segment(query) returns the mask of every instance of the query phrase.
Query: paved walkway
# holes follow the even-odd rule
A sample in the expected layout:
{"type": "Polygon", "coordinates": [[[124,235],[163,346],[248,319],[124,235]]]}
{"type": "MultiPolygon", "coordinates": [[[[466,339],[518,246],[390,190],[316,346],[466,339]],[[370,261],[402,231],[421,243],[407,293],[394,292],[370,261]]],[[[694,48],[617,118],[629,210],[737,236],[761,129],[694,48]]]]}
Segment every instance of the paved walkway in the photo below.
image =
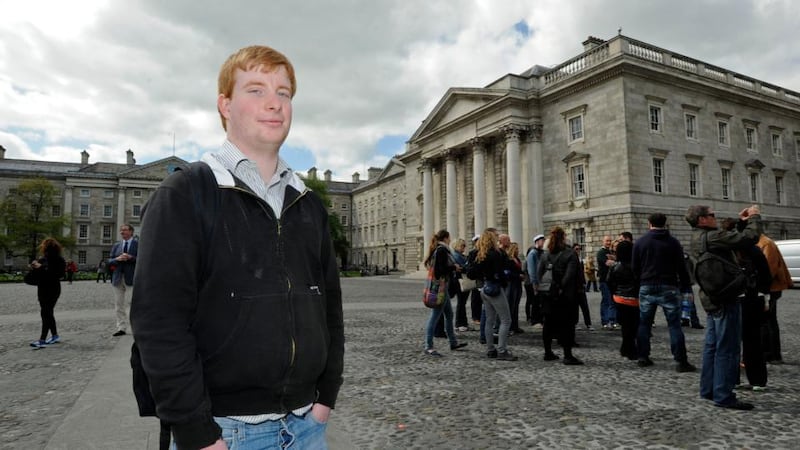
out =
{"type": "MultiPolygon", "coordinates": [[[[643,369],[618,356],[619,333],[578,331],[576,353],[587,365],[578,367],[542,361],[540,332],[525,326],[525,333],[511,337],[510,347],[521,359],[516,362],[489,361],[475,331],[460,333],[459,340],[469,343],[465,351],[449,352],[443,339],[435,342],[445,357],[433,358],[422,355],[423,331],[428,311],[420,305],[421,281],[386,277],[344,279],[346,339],[345,382],[328,428],[331,449],[625,448],[750,448],[795,449],[800,445],[800,397],[798,356],[800,352],[800,290],[788,291],[780,302],[785,364],[769,366],[769,389],[763,392],[739,391],[741,399],[755,403],[756,410],[748,412],[722,410],[698,398],[698,373],[675,373],[663,317],[659,317],[653,332],[653,367],[643,369]]],[[[131,337],[110,338],[113,327],[109,288],[93,283],[77,283],[64,287],[63,303],[55,310],[64,342],[53,348],[31,351],[22,340],[38,332],[38,315],[25,288],[0,285],[0,400],[5,407],[0,416],[0,448],[91,449],[157,449],[158,425],[154,418],[139,418],[132,393],[128,361],[131,337]]],[[[685,329],[690,360],[699,367],[703,330],[685,329]]],[[[599,297],[590,293],[591,314],[599,312],[599,297]]]]}

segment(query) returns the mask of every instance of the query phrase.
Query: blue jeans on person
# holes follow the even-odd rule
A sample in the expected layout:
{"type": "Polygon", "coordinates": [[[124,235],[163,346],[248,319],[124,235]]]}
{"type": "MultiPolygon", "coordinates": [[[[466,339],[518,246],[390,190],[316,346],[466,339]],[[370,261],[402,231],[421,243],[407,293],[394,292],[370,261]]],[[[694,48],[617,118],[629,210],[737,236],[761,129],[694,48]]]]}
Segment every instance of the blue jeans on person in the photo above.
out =
{"type": "Polygon", "coordinates": [[[658,306],[662,307],[668,325],[670,337],[670,347],[674,360],[678,362],[687,362],[685,339],[681,326],[681,294],[677,286],[659,285],[642,285],[639,292],[640,312],[640,320],[637,339],[639,360],[650,358],[650,342],[652,325],[658,306]]]}
{"type": "Polygon", "coordinates": [[[600,313],[602,325],[611,325],[616,323],[616,307],[611,294],[608,284],[604,282],[600,282],[599,284],[601,295],[600,313]]]}
{"type": "Polygon", "coordinates": [[[700,378],[700,396],[705,399],[712,400],[715,404],[724,405],[734,404],[737,400],[734,391],[740,372],[741,329],[741,306],[738,301],[731,304],[725,304],[718,310],[707,314],[707,324],[703,350],[703,357],[700,378]]]}
{"type": "MultiPolygon", "coordinates": [[[[268,421],[257,424],[251,424],[223,417],[213,418],[222,429],[222,437],[229,450],[246,450],[321,449],[328,449],[325,433],[328,424],[318,422],[309,411],[302,417],[291,414],[280,420],[268,421]]],[[[175,450],[176,446],[173,440],[170,448],[175,450]]]]}
{"type": "Polygon", "coordinates": [[[451,301],[448,297],[439,308],[431,308],[431,312],[427,326],[426,331],[425,349],[433,349],[433,341],[436,324],[442,314],[444,314],[444,328],[451,347],[457,345],[457,341],[454,328],[453,317],[453,311],[451,301]]]}

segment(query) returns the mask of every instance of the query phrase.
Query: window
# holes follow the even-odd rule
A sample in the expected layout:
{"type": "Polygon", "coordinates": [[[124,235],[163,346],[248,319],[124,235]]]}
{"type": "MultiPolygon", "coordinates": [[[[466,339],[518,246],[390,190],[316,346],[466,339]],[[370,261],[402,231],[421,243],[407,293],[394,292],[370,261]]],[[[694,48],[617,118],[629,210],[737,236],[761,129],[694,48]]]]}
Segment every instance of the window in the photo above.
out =
{"type": "Polygon", "coordinates": [[[79,224],[78,229],[78,236],[79,240],[84,241],[88,240],[89,234],[89,225],[87,224],[79,224]]]}
{"type": "Polygon", "coordinates": [[[87,262],[87,251],[83,250],[79,250],[78,253],[78,259],[77,263],[85,265],[87,262]]]}
{"type": "Polygon", "coordinates": [[[102,237],[103,243],[110,243],[112,239],[113,227],[114,226],[110,225],[107,224],[102,226],[102,237]]]}
{"type": "Polygon", "coordinates": [[[697,127],[696,129],[697,120],[696,115],[685,113],[686,139],[694,140],[698,140],[697,133],[697,127]]]}
{"type": "Polygon", "coordinates": [[[583,198],[586,196],[584,167],[583,165],[577,165],[570,168],[572,184],[572,194],[574,199],[583,198]]]}
{"type": "Polygon", "coordinates": [[[698,195],[700,178],[699,173],[699,164],[689,163],[689,195],[694,197],[698,195]]]}
{"type": "Polygon", "coordinates": [[[103,195],[104,198],[113,198],[114,196],[114,191],[112,190],[104,190],[103,195]]]}
{"type": "Polygon", "coordinates": [[[664,164],[664,160],[659,158],[653,158],[653,172],[654,188],[654,192],[658,193],[662,193],[663,191],[664,164]]]}
{"type": "Polygon", "coordinates": [[[136,189],[137,190],[133,190],[132,196],[135,198],[141,198],[142,196],[142,190],[136,189]]]}
{"type": "Polygon", "coordinates": [[[650,132],[653,133],[660,133],[663,131],[663,127],[662,108],[654,105],[650,105],[649,110],[650,132]]]}
{"type": "Polygon", "coordinates": [[[568,121],[569,129],[569,143],[583,140],[583,134],[582,115],[571,117],[568,121]]]}
{"type": "Polygon", "coordinates": [[[771,136],[772,148],[772,152],[774,156],[781,157],[782,155],[782,138],[781,134],[777,133],[772,133],[771,136]]]}
{"type": "Polygon", "coordinates": [[[585,243],[585,229],[581,227],[573,230],[573,245],[580,245],[581,249],[581,258],[582,260],[586,252],[585,243]]]}
{"type": "Polygon", "coordinates": [[[90,189],[80,189],[79,194],[80,197],[90,197],[90,189]]]}
{"type": "Polygon", "coordinates": [[[141,213],[141,205],[136,204],[132,206],[132,216],[135,217],[140,217],[141,213]]]}
{"type": "Polygon", "coordinates": [[[731,170],[728,168],[721,168],[722,194],[722,199],[731,199],[731,170]]]}
{"type": "Polygon", "coordinates": [[[720,146],[725,146],[725,147],[729,146],[729,137],[728,122],[720,120],[718,123],[718,142],[720,146]]]}
{"type": "Polygon", "coordinates": [[[347,216],[345,215],[341,215],[341,225],[346,226],[347,224],[347,216]]]}
{"type": "Polygon", "coordinates": [[[103,217],[108,218],[112,217],[113,215],[113,206],[111,205],[104,205],[103,208],[103,217]]]}
{"type": "Polygon", "coordinates": [[[745,131],[746,137],[746,147],[748,151],[755,152],[757,151],[757,130],[752,127],[746,127],[745,131]]]}
{"type": "Polygon", "coordinates": [[[61,216],[61,206],[59,205],[52,205],[51,210],[51,216],[53,217],[57,217],[61,216]]]}
{"type": "Polygon", "coordinates": [[[89,217],[90,213],[90,205],[88,204],[80,204],[79,209],[79,216],[84,217],[89,217]]]}
{"type": "Polygon", "coordinates": [[[784,204],[784,178],[781,176],[775,176],[776,199],[776,204],[784,204]]]}
{"type": "Polygon", "coordinates": [[[342,208],[340,208],[344,210],[348,209],[348,205],[346,202],[341,204],[342,208]]]}
{"type": "Polygon", "coordinates": [[[760,182],[758,173],[751,173],[749,177],[750,187],[750,201],[757,202],[759,201],[759,182],[760,182]]]}

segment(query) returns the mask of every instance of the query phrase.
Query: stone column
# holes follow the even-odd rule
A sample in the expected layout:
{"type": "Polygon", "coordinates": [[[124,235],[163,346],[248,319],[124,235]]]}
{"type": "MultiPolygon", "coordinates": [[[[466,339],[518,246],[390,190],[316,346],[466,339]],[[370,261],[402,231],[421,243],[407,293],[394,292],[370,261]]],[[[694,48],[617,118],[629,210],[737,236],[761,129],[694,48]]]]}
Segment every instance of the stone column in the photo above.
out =
{"type": "Polygon", "coordinates": [[[506,143],[506,168],[507,178],[508,214],[508,224],[509,228],[508,232],[512,241],[520,242],[524,242],[522,234],[521,189],[520,178],[520,138],[524,129],[519,126],[510,125],[502,128],[505,135],[506,143]]]}
{"type": "MultiPolygon", "coordinates": [[[[71,217],[73,210],[73,188],[68,186],[67,185],[64,189],[63,205],[62,216],[70,215],[71,217]]],[[[72,221],[65,225],[62,230],[62,234],[65,236],[69,236],[71,231],[72,221]]]]}
{"type": "Polygon", "coordinates": [[[487,212],[486,197],[485,170],[485,152],[484,141],[478,137],[470,141],[473,152],[473,186],[474,208],[474,234],[480,234],[487,227],[486,216],[487,212]]]}
{"type": "Polygon", "coordinates": [[[541,124],[533,124],[531,128],[529,137],[530,141],[528,152],[531,179],[529,184],[530,188],[531,225],[533,234],[547,234],[543,224],[543,197],[544,187],[543,164],[543,157],[542,136],[543,128],[541,124]]]}
{"type": "Polygon", "coordinates": [[[423,242],[428,242],[434,234],[434,219],[433,215],[434,211],[433,198],[432,171],[432,165],[430,160],[426,158],[422,160],[421,166],[423,181],[423,242]]]}
{"type": "Polygon", "coordinates": [[[117,229],[112,231],[112,241],[116,241],[118,239],[116,237],[119,229],[125,222],[126,187],[119,187],[117,191],[118,196],[117,215],[117,229]]]}
{"type": "Polygon", "coordinates": [[[446,160],[446,223],[444,227],[450,232],[453,238],[458,231],[457,208],[456,162],[457,153],[455,149],[447,149],[444,153],[446,160]]]}

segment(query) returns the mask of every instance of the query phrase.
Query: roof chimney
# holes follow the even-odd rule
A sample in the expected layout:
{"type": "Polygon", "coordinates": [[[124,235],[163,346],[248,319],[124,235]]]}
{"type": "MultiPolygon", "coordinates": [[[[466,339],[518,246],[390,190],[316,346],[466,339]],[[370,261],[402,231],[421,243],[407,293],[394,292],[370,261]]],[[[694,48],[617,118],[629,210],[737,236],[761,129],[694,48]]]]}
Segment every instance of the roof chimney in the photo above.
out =
{"type": "Polygon", "coordinates": [[[307,178],[312,180],[317,178],[317,171],[316,167],[311,167],[307,172],[307,178]]]}
{"type": "Polygon", "coordinates": [[[327,182],[331,182],[332,175],[332,171],[330,170],[326,170],[324,173],[324,180],[327,182]]]}
{"type": "Polygon", "coordinates": [[[352,174],[352,182],[355,183],[359,183],[360,181],[360,174],[357,172],[356,172],[352,174]]]}
{"type": "Polygon", "coordinates": [[[89,163],[89,157],[90,157],[89,153],[85,150],[84,149],[81,153],[81,165],[88,165],[89,163]]]}
{"type": "Polygon", "coordinates": [[[0,160],[5,159],[5,154],[6,150],[1,144],[0,146],[0,160]]]}
{"type": "Polygon", "coordinates": [[[584,50],[584,52],[591,50],[605,43],[605,41],[599,38],[591,36],[590,36],[582,43],[584,50]]]}
{"type": "Polygon", "coordinates": [[[130,149],[128,149],[126,153],[127,155],[127,164],[130,165],[135,165],[136,163],[136,161],[134,157],[134,152],[130,149]]]}
{"type": "Polygon", "coordinates": [[[372,179],[378,176],[379,176],[383,169],[374,167],[369,167],[368,170],[368,180],[372,179]]]}

